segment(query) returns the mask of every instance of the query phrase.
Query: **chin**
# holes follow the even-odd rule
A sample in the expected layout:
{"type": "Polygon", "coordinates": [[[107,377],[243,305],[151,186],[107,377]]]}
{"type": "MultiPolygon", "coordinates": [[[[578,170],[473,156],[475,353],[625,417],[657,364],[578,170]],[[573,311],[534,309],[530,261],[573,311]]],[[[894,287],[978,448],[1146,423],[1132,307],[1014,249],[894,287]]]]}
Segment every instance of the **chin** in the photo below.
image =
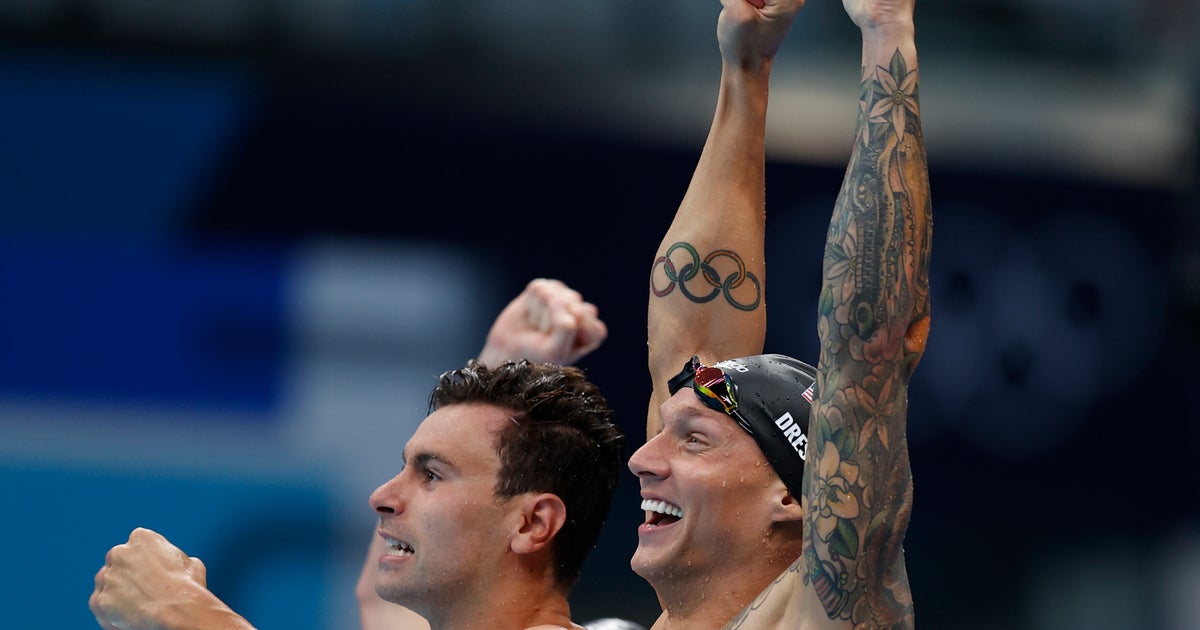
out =
{"type": "Polygon", "coordinates": [[[638,548],[634,553],[630,561],[630,567],[636,574],[644,578],[648,578],[649,569],[651,563],[644,556],[642,551],[638,548]]]}
{"type": "Polygon", "coordinates": [[[377,585],[376,591],[380,598],[388,602],[410,608],[417,604],[416,599],[411,590],[402,585],[389,584],[385,585],[377,585]]]}
{"type": "Polygon", "coordinates": [[[634,573],[653,584],[656,579],[669,573],[673,573],[669,560],[658,555],[654,555],[640,549],[634,552],[630,562],[630,566],[634,573]]]}

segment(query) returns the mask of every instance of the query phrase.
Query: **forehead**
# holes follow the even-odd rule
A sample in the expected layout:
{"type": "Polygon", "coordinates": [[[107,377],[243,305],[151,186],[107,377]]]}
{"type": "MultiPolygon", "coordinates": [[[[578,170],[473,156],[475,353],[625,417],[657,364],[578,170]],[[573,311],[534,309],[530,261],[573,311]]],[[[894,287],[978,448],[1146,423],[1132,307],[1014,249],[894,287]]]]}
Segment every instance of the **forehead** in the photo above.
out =
{"type": "Polygon", "coordinates": [[[707,431],[722,434],[731,434],[735,431],[744,434],[734,419],[722,412],[713,409],[704,404],[690,386],[681,389],[660,406],[660,414],[663,422],[664,430],[682,430],[700,427],[707,431]]]}
{"type": "Polygon", "coordinates": [[[449,461],[464,471],[495,471],[499,465],[497,447],[499,433],[514,414],[511,410],[487,404],[466,403],[444,406],[426,417],[414,433],[405,449],[406,459],[422,454],[432,454],[449,461]]]}
{"type": "Polygon", "coordinates": [[[702,403],[690,386],[680,390],[659,407],[664,432],[672,432],[682,435],[696,431],[704,433],[711,440],[742,462],[766,461],[754,438],[742,428],[735,419],[724,413],[713,409],[702,403]]]}

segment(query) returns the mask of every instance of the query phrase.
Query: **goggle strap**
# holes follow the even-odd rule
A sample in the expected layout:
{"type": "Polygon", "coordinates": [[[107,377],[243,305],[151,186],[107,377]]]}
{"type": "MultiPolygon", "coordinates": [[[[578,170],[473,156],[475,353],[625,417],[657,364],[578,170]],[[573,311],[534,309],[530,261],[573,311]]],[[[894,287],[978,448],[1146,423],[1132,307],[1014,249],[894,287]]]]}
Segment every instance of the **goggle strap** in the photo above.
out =
{"type": "Polygon", "coordinates": [[[686,362],[679,373],[668,381],[668,390],[670,395],[673,395],[683,388],[689,385],[695,379],[695,366],[698,361],[698,356],[694,356],[686,362]]]}

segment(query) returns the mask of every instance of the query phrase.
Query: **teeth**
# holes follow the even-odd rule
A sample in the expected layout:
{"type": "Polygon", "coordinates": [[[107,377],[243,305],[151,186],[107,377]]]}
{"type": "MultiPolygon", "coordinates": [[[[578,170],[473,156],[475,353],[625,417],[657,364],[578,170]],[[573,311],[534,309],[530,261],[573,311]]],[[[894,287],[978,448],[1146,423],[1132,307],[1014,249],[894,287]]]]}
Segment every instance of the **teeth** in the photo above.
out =
{"type": "Polygon", "coordinates": [[[642,510],[673,516],[679,518],[683,518],[683,511],[678,507],[661,500],[657,500],[643,499],[641,506],[642,510]]]}
{"type": "Polygon", "coordinates": [[[388,548],[388,555],[411,555],[414,553],[414,549],[409,544],[394,538],[384,537],[385,543],[388,548]]]}

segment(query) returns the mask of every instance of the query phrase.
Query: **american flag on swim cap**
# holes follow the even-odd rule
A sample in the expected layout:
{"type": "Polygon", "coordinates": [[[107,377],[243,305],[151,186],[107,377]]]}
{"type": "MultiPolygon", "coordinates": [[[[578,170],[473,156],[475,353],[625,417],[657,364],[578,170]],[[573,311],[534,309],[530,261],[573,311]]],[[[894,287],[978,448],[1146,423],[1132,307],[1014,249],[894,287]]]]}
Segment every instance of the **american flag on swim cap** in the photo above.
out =
{"type": "Polygon", "coordinates": [[[811,404],[813,400],[815,388],[815,381],[807,387],[801,395],[803,399],[811,404]]]}

